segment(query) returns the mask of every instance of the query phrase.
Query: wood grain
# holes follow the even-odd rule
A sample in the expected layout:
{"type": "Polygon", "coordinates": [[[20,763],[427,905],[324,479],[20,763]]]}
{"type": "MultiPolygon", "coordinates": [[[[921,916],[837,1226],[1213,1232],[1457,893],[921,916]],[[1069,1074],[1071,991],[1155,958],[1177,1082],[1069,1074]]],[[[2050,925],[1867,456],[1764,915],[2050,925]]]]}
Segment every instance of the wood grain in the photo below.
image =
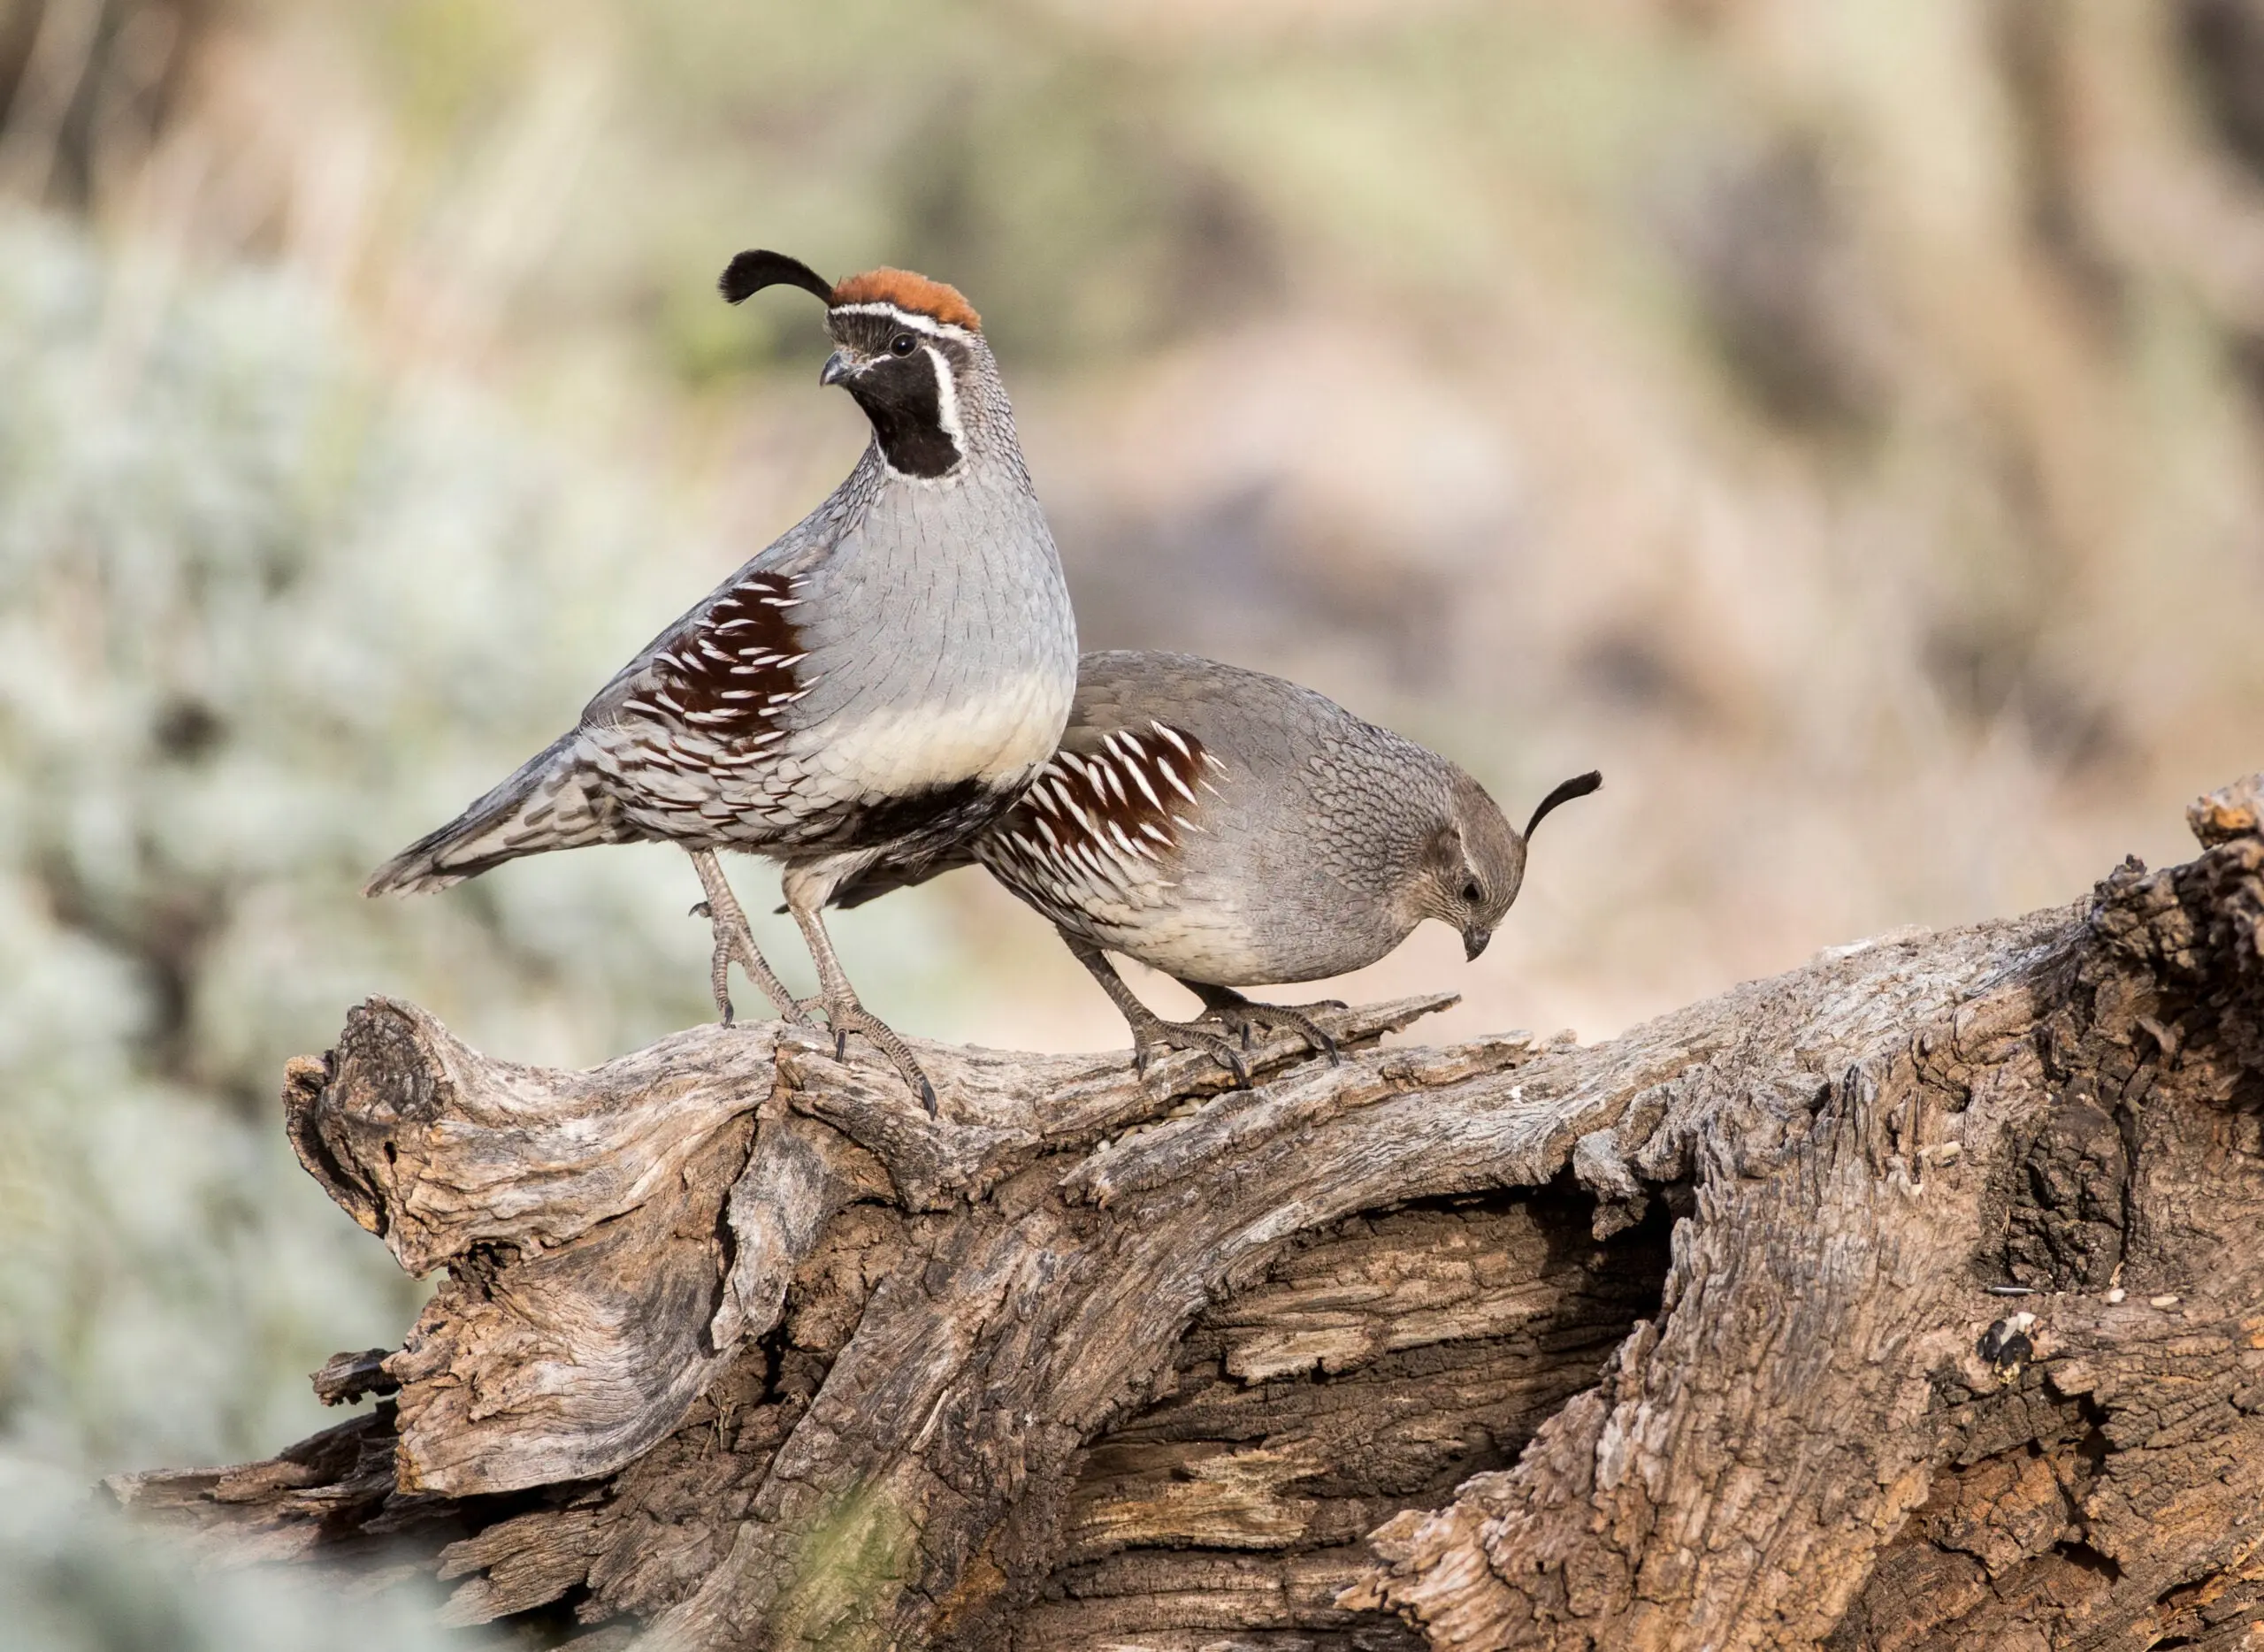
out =
{"type": "Polygon", "coordinates": [[[2264,784],[2253,779],[2196,805],[2199,859],[2160,872],[2126,863],[2082,901],[2023,918],[1844,948],[1591,1047],[1514,1034],[1447,1049],[1379,1044],[1441,999],[1344,1013],[1341,1067],[1284,1038],[1255,1052],[1256,1088],[1226,1091],[1196,1055],[1159,1063],[922,1048],[944,1104],[931,1120],[891,1073],[776,1027],[700,1028],[582,1075],[516,1067],[470,1052],[414,1006],[377,999],[353,1013],[338,1049],[287,1074],[286,1124],[310,1172],[409,1269],[448,1275],[398,1351],[343,1355],[317,1378],[325,1396],[381,1396],[362,1416],[259,1465],[121,1477],[116,1495],[223,1555],[442,1579],[453,1622],[516,1618],[538,1642],[683,1648],[1608,1648],[2245,1646],[2264,1612],[2264,784]]]}

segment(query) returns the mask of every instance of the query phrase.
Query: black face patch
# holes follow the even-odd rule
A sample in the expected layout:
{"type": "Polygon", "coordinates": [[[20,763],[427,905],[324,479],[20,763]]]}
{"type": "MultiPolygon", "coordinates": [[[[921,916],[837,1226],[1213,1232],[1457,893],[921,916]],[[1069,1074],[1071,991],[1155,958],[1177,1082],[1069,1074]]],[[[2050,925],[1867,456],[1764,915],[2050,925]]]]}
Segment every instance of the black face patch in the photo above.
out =
{"type": "Polygon", "coordinates": [[[883,315],[835,315],[830,327],[838,341],[868,356],[870,363],[842,382],[868,415],[888,463],[902,473],[922,478],[937,478],[950,471],[964,456],[942,421],[942,395],[934,356],[941,353],[956,371],[965,349],[958,342],[904,327],[883,315]],[[908,351],[898,353],[901,340],[912,340],[908,351]]]}

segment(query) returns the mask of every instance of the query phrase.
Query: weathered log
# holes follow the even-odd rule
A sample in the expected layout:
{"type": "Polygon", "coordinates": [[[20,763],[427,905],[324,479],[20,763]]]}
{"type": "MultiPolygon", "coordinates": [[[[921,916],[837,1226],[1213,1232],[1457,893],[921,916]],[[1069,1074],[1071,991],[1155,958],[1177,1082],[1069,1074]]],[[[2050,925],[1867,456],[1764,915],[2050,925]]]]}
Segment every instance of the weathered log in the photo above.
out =
{"type": "Polygon", "coordinates": [[[891,1075],[772,1026],[697,1029],[583,1075],[516,1067],[473,1053],[413,1006],[377,999],[354,1012],[336,1051],[289,1070],[286,1122],[308,1170],[409,1269],[447,1275],[400,1350],[341,1355],[316,1377],[325,1398],[383,1396],[371,1410],[264,1465],[120,1478],[120,1499],[226,1555],[440,1577],[454,1622],[515,1618],[575,1646],[1224,1648],[2250,1646],[2264,1597],[2264,779],[2197,805],[2198,860],[2160,872],[2126,862],[2083,902],[2020,919],[1850,946],[1591,1047],[1517,1035],[1445,1049],[1378,1044],[1438,999],[1342,1013],[1342,1066],[1267,1045],[1241,1092],[1183,1055],[1137,1079],[1121,1060],[922,1048],[944,1102],[931,1120],[891,1075]]]}

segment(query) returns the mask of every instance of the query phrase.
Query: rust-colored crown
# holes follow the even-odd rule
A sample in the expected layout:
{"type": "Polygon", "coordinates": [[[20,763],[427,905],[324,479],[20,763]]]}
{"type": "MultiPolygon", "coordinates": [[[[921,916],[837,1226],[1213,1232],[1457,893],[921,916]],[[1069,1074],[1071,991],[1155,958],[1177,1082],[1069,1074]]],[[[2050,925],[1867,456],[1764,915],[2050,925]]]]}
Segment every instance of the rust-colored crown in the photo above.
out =
{"type": "Polygon", "coordinates": [[[856,303],[884,302],[930,317],[941,323],[980,333],[981,324],[978,314],[956,288],[910,272],[883,267],[846,278],[835,287],[830,302],[836,306],[856,303]]]}

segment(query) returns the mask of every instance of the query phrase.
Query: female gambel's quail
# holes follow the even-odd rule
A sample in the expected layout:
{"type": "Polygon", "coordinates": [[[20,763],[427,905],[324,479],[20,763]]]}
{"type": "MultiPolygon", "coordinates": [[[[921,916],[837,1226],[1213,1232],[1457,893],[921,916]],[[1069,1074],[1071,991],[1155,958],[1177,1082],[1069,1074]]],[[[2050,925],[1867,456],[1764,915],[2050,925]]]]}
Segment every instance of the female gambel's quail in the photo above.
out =
{"type": "MultiPolygon", "coordinates": [[[[1254,1029],[1289,1028],[1335,1059],[1334,1039],[1303,1010],[1249,1001],[1235,988],[1337,975],[1382,958],[1426,918],[1454,925],[1474,960],[1518,893],[1532,830],[1557,805],[1599,789],[1597,772],[1564,782],[1544,798],[1520,835],[1474,779],[1451,762],[1289,681],[1189,655],[1124,651],[1086,654],[1063,746],[1018,805],[950,860],[976,860],[1049,920],[1128,1020],[1143,1070],[1155,1046],[1205,1049],[1246,1082],[1244,1066],[1230,1042],[1199,1023],[1166,1022],[1140,1002],[1102,954],[1107,948],[1155,967],[1196,992],[1209,1019],[1249,1044],[1254,1029]]],[[[914,870],[877,861],[836,898],[849,905],[945,869],[934,859],[914,870]]]]}
{"type": "Polygon", "coordinates": [[[786,1021],[807,1025],[807,1013],[763,960],[715,858],[717,849],[752,850],[784,862],[783,890],[818,967],[822,1005],[839,1053],[853,1030],[882,1048],[934,1111],[934,1090],[901,1039],[862,1007],[836,956],[819,914],[838,887],[879,859],[918,871],[1008,808],[1057,747],[1075,684],[1075,623],[1055,547],[1020,452],[1009,405],[976,314],[953,287],[886,268],[829,285],[796,259],[754,250],[733,258],[720,284],[733,304],[770,284],[792,283],[823,298],[834,348],[820,383],[844,386],[869,417],[874,436],[853,471],[824,502],[654,640],[587,704],[577,725],[459,816],[377,870],[365,893],[442,888],[518,856],[607,842],[669,840],[692,854],[715,931],[712,987],[728,1023],[727,969],[735,956],[786,1021]]]}

